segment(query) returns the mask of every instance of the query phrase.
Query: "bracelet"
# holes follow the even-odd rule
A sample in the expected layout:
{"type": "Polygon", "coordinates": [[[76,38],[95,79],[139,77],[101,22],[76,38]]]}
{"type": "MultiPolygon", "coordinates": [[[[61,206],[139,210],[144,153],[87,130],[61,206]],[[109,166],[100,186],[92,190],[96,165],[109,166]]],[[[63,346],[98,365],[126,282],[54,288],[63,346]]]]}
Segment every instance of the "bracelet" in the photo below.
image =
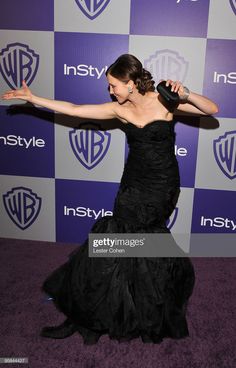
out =
{"type": "Polygon", "coordinates": [[[187,101],[190,94],[190,90],[185,86],[183,87],[184,91],[184,95],[180,97],[180,100],[185,101],[187,101]]]}

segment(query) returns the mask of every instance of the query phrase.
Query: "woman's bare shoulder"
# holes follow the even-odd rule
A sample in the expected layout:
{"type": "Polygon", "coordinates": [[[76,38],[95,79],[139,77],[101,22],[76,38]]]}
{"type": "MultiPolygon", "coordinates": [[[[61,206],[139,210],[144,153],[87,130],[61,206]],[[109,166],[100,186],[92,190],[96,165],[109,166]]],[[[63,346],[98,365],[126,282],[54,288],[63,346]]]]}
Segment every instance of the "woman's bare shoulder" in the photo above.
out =
{"type": "Polygon", "coordinates": [[[122,104],[121,104],[117,102],[113,102],[114,110],[118,119],[124,123],[127,123],[127,119],[126,118],[130,108],[131,103],[128,101],[127,101],[122,104]]]}

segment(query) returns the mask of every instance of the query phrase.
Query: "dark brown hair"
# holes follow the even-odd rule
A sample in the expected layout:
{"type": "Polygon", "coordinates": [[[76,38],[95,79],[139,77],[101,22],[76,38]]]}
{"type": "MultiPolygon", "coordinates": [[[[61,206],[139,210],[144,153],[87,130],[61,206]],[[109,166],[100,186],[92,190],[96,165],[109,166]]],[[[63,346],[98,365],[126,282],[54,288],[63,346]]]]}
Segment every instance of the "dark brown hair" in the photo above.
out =
{"type": "Polygon", "coordinates": [[[134,82],[140,94],[144,95],[147,91],[155,91],[154,82],[153,78],[150,72],[143,68],[142,63],[134,56],[130,54],[123,54],[112,64],[109,67],[106,72],[106,75],[110,74],[112,76],[126,83],[130,80],[134,82]]]}

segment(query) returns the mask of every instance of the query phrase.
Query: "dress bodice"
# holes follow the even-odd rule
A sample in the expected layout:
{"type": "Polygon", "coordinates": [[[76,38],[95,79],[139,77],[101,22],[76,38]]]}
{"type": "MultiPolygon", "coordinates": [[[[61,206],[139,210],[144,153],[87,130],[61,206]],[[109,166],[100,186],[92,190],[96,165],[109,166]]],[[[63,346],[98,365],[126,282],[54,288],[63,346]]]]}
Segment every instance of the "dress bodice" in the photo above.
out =
{"type": "Polygon", "coordinates": [[[129,153],[126,162],[122,178],[122,182],[129,180],[145,183],[147,178],[149,183],[158,182],[165,182],[173,179],[179,182],[178,163],[175,154],[174,143],[175,145],[175,137],[174,124],[172,121],[160,120],[156,120],[147,124],[143,128],[139,128],[132,123],[125,124],[125,133],[127,137],[127,141],[129,148],[129,153]]]}
{"type": "Polygon", "coordinates": [[[129,143],[135,140],[139,140],[144,141],[143,140],[147,141],[151,139],[151,141],[158,141],[168,137],[171,138],[175,137],[174,126],[174,125],[173,121],[161,120],[155,120],[153,121],[148,123],[141,128],[136,125],[132,123],[130,123],[124,124],[125,128],[126,129],[124,129],[128,139],[128,143],[129,143]]]}

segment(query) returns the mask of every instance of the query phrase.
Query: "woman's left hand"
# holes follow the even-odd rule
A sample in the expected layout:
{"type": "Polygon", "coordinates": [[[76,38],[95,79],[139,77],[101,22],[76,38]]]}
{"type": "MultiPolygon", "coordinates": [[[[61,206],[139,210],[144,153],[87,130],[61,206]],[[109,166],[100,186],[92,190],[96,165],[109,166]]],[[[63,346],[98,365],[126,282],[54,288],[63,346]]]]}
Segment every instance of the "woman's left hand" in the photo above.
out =
{"type": "Polygon", "coordinates": [[[186,87],[184,87],[182,83],[179,81],[173,81],[169,79],[166,82],[166,86],[171,86],[171,91],[174,92],[178,93],[180,100],[185,101],[186,101],[189,95],[189,91],[186,92],[186,87]]]}
{"type": "Polygon", "coordinates": [[[171,91],[178,93],[180,101],[180,102],[176,108],[177,110],[193,114],[208,115],[212,115],[218,113],[218,107],[216,103],[215,103],[210,99],[197,93],[192,91],[190,92],[187,87],[183,86],[183,84],[179,81],[173,81],[169,79],[166,82],[166,86],[171,86],[171,91]]]}

